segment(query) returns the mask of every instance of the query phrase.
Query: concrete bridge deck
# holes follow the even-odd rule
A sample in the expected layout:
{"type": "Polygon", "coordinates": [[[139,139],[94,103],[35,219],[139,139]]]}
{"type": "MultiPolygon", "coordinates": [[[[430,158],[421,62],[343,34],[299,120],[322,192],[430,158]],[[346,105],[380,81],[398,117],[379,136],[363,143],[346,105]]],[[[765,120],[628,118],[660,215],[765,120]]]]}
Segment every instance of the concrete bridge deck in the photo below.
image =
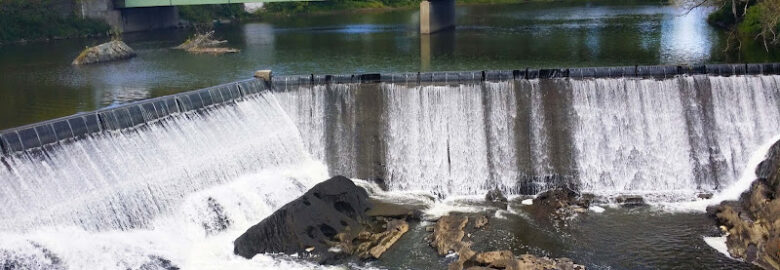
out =
{"type": "Polygon", "coordinates": [[[175,6],[190,5],[226,4],[255,3],[285,2],[317,1],[324,1],[322,0],[114,0],[114,8],[130,8],[153,7],[175,6]]]}

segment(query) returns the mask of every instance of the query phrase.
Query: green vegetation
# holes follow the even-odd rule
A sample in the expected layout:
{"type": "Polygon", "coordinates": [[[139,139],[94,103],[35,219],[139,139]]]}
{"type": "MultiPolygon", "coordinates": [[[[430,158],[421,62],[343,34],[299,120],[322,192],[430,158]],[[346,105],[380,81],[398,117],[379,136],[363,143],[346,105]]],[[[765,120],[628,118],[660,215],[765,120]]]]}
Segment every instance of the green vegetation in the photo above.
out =
{"type": "MultiPolygon", "coordinates": [[[[293,13],[314,12],[335,11],[351,9],[367,9],[390,8],[413,8],[419,6],[420,0],[331,0],[319,2],[299,2],[277,3],[268,3],[266,7],[266,12],[279,13],[293,13]]],[[[457,4],[481,4],[504,3],[511,3],[526,2],[529,0],[458,0],[457,4]]]]}
{"type": "Polygon", "coordinates": [[[0,0],[0,43],[12,42],[23,40],[35,40],[105,34],[109,29],[108,25],[101,21],[96,20],[79,18],[73,14],[66,15],[56,12],[59,7],[55,6],[54,0],[0,0]]]}
{"type": "Polygon", "coordinates": [[[707,3],[716,5],[719,8],[709,16],[708,21],[711,24],[729,31],[730,37],[730,43],[728,49],[740,49],[742,41],[746,39],[759,41],[768,52],[770,48],[780,46],[780,4],[780,0],[703,0],[705,1],[695,3],[696,7],[707,3]]]}

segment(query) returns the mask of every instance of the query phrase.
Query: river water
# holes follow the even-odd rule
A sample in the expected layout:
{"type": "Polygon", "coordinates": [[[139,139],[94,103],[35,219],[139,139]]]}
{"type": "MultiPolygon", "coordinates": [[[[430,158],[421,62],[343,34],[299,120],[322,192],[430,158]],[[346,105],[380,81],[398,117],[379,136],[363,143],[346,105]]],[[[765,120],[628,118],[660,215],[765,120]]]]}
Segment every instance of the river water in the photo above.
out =
{"type": "MultiPolygon", "coordinates": [[[[169,269],[170,264],[186,269],[300,269],[323,268],[291,256],[262,254],[247,260],[232,254],[232,241],[251,226],[319,182],[337,173],[358,179],[383,178],[391,193],[414,197],[421,192],[442,197],[428,211],[479,209],[479,202],[458,203],[460,197],[480,200],[487,189],[498,188],[514,196],[526,196],[563,183],[600,196],[605,211],[592,211],[573,220],[570,227],[555,228],[531,219],[517,200],[508,211],[491,214],[490,229],[476,247],[574,259],[592,269],[752,269],[751,265],[727,257],[709,246],[706,239],[720,235],[713,221],[701,212],[707,202],[694,198],[698,192],[713,192],[716,198],[733,196],[728,187],[749,183],[767,142],[776,141],[780,124],[780,75],[719,77],[700,75],[661,79],[630,78],[523,80],[488,82],[420,84],[410,83],[350,84],[281,87],[199,113],[177,114],[141,128],[95,134],[82,140],[53,146],[40,156],[31,151],[1,157],[0,180],[0,267],[14,269],[169,269]],[[612,207],[609,199],[618,194],[643,194],[651,206],[629,209],[612,207]]],[[[422,39],[416,32],[416,13],[410,10],[287,18],[219,28],[217,33],[243,52],[227,56],[190,55],[168,49],[188,37],[186,32],[168,31],[125,36],[140,56],[128,61],[76,68],[67,64],[92,39],[3,47],[0,53],[0,125],[7,127],[249,77],[254,69],[271,68],[281,74],[487,69],[559,66],[700,63],[731,61],[719,52],[724,38],[703,22],[705,11],[679,16],[679,10],[655,4],[619,4],[557,3],[459,7],[459,30],[422,39]]],[[[452,258],[437,257],[422,238],[426,235],[424,222],[419,224],[380,260],[350,267],[392,269],[440,269],[452,258]]],[[[752,51],[750,61],[772,61],[777,57],[752,51]]]]}
{"type": "Polygon", "coordinates": [[[764,53],[758,46],[745,45],[745,52],[739,55],[721,53],[726,39],[720,31],[706,24],[707,9],[689,12],[653,1],[641,2],[627,1],[613,2],[568,2],[503,5],[465,6],[457,8],[457,31],[422,37],[417,32],[419,13],[415,10],[398,10],[326,15],[299,15],[217,28],[217,36],[228,40],[230,46],[242,49],[238,54],[221,56],[193,55],[169,49],[185,40],[191,33],[181,30],[126,34],[123,39],[139,53],[133,60],[74,68],[69,63],[86,46],[101,43],[102,39],[70,40],[0,47],[0,129],[12,127],[131,101],[205,87],[249,77],[255,69],[271,69],[280,74],[332,74],[369,72],[516,69],[528,67],[557,67],[739,62],[780,61],[780,55],[764,53]]]}

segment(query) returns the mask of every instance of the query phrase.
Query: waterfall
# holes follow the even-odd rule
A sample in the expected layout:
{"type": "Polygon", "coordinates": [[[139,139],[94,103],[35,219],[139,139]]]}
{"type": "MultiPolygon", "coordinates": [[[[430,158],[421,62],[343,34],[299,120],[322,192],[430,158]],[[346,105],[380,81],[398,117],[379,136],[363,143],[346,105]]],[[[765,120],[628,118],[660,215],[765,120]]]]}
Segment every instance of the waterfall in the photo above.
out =
{"type": "Polygon", "coordinates": [[[249,261],[232,255],[231,241],[252,225],[330,175],[342,174],[353,178],[382,180],[391,191],[426,191],[442,196],[480,194],[494,187],[513,194],[533,194],[550,187],[563,185],[602,195],[626,193],[661,194],[657,199],[669,201],[691,199],[691,192],[723,190],[738,179],[754,151],[780,129],[780,76],[740,76],[724,77],[696,75],[662,79],[619,78],[603,79],[545,79],[449,83],[291,84],[264,91],[195,112],[178,113],[132,128],[91,134],[84,139],[65,142],[2,157],[0,195],[0,265],[52,269],[118,268],[139,269],[163,268],[170,264],[185,268],[207,268],[210,264],[238,269],[315,267],[305,262],[260,255],[249,261]]]}
{"type": "Polygon", "coordinates": [[[780,125],[780,76],[739,76],[725,77],[697,75],[662,79],[631,78],[526,80],[438,85],[398,84],[299,87],[283,90],[285,108],[308,138],[313,138],[308,149],[328,165],[331,174],[341,174],[359,178],[381,178],[393,190],[423,190],[440,194],[478,194],[493,187],[513,193],[532,194],[553,186],[565,185],[588,192],[604,194],[639,193],[689,196],[694,192],[722,190],[737,179],[754,149],[765,140],[774,136],[780,125]],[[373,137],[379,135],[379,143],[366,143],[364,137],[373,137]],[[366,152],[380,155],[366,157],[366,152]]]}
{"type": "Polygon", "coordinates": [[[187,194],[231,181],[237,177],[264,169],[288,166],[311,160],[293,123],[269,91],[225,107],[211,108],[204,114],[189,113],[177,115],[140,129],[102,134],[62,146],[41,156],[30,153],[5,159],[12,170],[0,170],[0,179],[4,179],[0,194],[4,207],[0,208],[0,227],[4,230],[24,230],[31,227],[50,225],[72,225],[94,230],[143,228],[155,217],[170,211],[187,194]]]}

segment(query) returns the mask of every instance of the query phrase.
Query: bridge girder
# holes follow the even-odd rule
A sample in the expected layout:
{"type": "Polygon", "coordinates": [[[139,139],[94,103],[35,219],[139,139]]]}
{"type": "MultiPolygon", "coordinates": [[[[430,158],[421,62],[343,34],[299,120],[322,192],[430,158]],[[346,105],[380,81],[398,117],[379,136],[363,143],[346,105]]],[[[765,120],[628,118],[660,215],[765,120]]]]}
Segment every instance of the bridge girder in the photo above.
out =
{"type": "Polygon", "coordinates": [[[228,4],[251,3],[287,2],[319,1],[322,0],[114,0],[114,8],[130,8],[153,7],[172,6],[195,5],[220,4],[228,4]]]}

